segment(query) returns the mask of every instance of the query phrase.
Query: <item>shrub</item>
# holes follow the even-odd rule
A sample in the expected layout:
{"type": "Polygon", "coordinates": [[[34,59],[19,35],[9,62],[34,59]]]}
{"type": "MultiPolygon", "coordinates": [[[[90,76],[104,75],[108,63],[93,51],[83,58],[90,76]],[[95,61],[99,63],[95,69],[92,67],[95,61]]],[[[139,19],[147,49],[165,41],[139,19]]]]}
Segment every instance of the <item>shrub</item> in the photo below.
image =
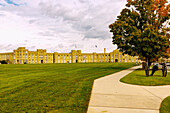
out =
{"type": "Polygon", "coordinates": [[[2,59],[1,64],[7,64],[7,63],[4,59],[3,61],[2,59]]]}

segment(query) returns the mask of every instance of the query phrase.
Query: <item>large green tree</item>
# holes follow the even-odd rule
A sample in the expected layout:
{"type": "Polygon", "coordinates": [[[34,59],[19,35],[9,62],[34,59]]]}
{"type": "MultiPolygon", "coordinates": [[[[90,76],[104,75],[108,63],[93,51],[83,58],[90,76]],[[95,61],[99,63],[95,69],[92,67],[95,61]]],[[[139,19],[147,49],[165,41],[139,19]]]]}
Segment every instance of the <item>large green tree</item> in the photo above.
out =
{"type": "Polygon", "coordinates": [[[169,34],[170,30],[168,26],[170,25],[170,6],[167,1],[168,0],[127,0],[126,8],[122,10],[120,16],[118,16],[116,21],[108,27],[112,30],[109,31],[113,33],[113,44],[117,44],[118,49],[124,53],[127,54],[134,56],[137,55],[141,59],[146,61],[147,65],[146,76],[149,76],[149,67],[151,63],[161,57],[166,57],[169,55],[166,53],[166,49],[169,48],[169,34]]]}

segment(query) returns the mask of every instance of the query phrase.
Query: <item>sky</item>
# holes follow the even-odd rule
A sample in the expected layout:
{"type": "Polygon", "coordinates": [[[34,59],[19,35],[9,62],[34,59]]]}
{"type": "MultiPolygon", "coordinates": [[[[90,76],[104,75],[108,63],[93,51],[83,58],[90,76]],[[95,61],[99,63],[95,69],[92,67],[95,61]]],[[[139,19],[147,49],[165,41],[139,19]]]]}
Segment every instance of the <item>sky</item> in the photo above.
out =
{"type": "Polygon", "coordinates": [[[120,15],[121,10],[125,7],[126,0],[0,0],[0,53],[5,52],[11,52],[19,47],[25,47],[32,51],[36,51],[36,49],[47,49],[47,52],[52,52],[67,53],[73,50],[82,50],[83,53],[87,53],[94,52],[103,53],[105,47],[107,50],[107,52],[111,52],[117,48],[117,46],[112,44],[112,34],[108,26],[115,21],[118,15],[120,15]]]}

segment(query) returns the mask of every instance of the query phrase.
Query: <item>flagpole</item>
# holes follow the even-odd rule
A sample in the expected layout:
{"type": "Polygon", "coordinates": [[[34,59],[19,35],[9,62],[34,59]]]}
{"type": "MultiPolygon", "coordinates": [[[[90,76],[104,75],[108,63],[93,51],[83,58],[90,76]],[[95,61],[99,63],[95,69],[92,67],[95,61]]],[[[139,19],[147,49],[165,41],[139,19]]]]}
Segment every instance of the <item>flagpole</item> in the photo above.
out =
{"type": "Polygon", "coordinates": [[[75,50],[77,50],[77,45],[75,43],[75,50]]]}
{"type": "Polygon", "coordinates": [[[97,45],[95,45],[95,51],[97,54],[97,45]]]}

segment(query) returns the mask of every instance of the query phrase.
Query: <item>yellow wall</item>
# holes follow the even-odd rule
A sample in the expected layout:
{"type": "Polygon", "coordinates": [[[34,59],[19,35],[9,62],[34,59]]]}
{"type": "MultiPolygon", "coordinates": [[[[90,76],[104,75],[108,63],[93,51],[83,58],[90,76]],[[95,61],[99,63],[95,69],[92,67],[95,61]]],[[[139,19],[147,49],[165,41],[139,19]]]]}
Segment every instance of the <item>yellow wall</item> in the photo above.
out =
{"type": "Polygon", "coordinates": [[[14,63],[14,53],[0,53],[0,58],[1,62],[3,60],[8,60],[9,63],[12,64],[14,63]]]}
{"type": "Polygon", "coordinates": [[[37,49],[37,51],[30,51],[24,47],[20,47],[15,50],[12,51],[14,52],[8,53],[0,53],[0,60],[8,60],[13,64],[22,64],[26,63],[31,64],[50,63],[77,63],[75,62],[80,63],[97,62],[140,62],[140,61],[137,56],[133,57],[126,54],[124,55],[120,52],[117,49],[112,52],[108,53],[106,53],[106,49],[104,49],[104,53],[81,53],[81,50],[72,50],[71,53],[60,53],[56,52],[52,53],[47,53],[45,49],[37,49]]]}

